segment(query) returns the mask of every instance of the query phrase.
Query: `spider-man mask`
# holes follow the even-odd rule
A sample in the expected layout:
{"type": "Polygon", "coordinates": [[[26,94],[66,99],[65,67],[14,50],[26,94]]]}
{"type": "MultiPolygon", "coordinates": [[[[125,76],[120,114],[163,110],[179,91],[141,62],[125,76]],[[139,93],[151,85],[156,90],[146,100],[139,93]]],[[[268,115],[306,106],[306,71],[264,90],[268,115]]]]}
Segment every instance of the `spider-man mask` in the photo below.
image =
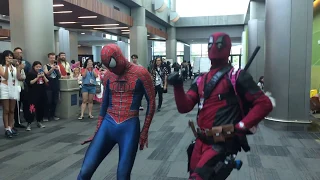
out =
{"type": "Polygon", "coordinates": [[[101,51],[101,60],[104,65],[112,72],[118,75],[119,75],[123,74],[125,70],[128,63],[129,63],[125,57],[123,55],[120,48],[116,45],[114,44],[109,44],[105,46],[104,46],[101,51]]]}
{"type": "Polygon", "coordinates": [[[212,34],[209,38],[208,47],[208,54],[209,58],[211,61],[212,66],[216,66],[226,64],[228,63],[228,59],[230,55],[231,47],[231,39],[229,35],[224,33],[223,33],[220,32],[212,34]]]}

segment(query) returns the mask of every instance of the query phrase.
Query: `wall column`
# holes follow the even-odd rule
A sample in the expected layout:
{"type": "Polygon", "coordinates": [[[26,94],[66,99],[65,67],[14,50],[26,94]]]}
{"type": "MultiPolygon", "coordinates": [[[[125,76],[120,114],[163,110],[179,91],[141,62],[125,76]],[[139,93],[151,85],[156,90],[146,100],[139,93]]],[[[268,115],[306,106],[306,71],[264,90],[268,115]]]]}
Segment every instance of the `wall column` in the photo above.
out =
{"type": "Polygon", "coordinates": [[[101,62],[101,54],[102,46],[92,46],[92,50],[93,60],[95,62],[101,62]]]}
{"type": "Polygon", "coordinates": [[[265,89],[273,93],[273,95],[277,102],[277,105],[267,119],[274,120],[294,122],[309,123],[309,99],[310,87],[311,65],[312,41],[313,9],[313,0],[266,0],[266,44],[265,83],[265,89]]]}
{"type": "Polygon", "coordinates": [[[184,60],[188,61],[186,62],[190,61],[190,57],[191,59],[190,54],[190,46],[184,45],[184,60]]]}
{"type": "Polygon", "coordinates": [[[177,62],[177,44],[176,35],[176,31],[175,27],[169,27],[171,28],[167,28],[168,38],[166,41],[166,59],[171,59],[174,61],[172,62],[177,62]]]}
{"type": "Polygon", "coordinates": [[[139,58],[138,60],[140,64],[145,67],[147,67],[149,63],[149,60],[147,59],[148,55],[147,42],[147,30],[145,20],[145,8],[141,7],[139,7],[131,9],[131,15],[133,18],[133,27],[130,28],[130,55],[137,54],[139,58]]]}
{"type": "Polygon", "coordinates": [[[54,52],[55,49],[54,44],[54,30],[53,7],[53,0],[38,1],[40,0],[9,0],[10,20],[11,42],[12,49],[16,47],[21,47],[24,52],[24,57],[31,63],[37,60],[43,63],[47,63],[47,54],[50,52],[54,52]],[[36,7],[42,7],[40,8],[34,8],[36,7]]]}
{"type": "Polygon", "coordinates": [[[70,33],[69,31],[69,38],[70,42],[69,40],[70,46],[70,60],[74,60],[77,61],[78,59],[78,33],[76,32],[71,31],[70,33]]]}
{"type": "Polygon", "coordinates": [[[265,2],[261,2],[251,1],[250,4],[250,19],[248,23],[248,47],[249,57],[252,54],[257,46],[260,46],[261,48],[255,59],[248,70],[256,82],[257,80],[258,82],[259,77],[264,75],[265,57],[265,47],[264,49],[265,43],[265,2]]]}
{"type": "Polygon", "coordinates": [[[128,56],[128,43],[127,43],[123,41],[117,41],[117,44],[120,48],[122,52],[125,57],[125,58],[129,58],[128,61],[130,58],[128,56]]]}

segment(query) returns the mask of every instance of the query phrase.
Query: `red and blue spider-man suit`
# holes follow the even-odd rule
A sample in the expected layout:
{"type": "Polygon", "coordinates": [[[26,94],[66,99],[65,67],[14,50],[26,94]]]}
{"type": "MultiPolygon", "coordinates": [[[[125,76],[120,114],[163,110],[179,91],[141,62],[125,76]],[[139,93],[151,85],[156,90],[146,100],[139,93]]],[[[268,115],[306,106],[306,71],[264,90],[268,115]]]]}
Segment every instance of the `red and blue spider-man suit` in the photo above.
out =
{"type": "Polygon", "coordinates": [[[146,69],[128,62],[117,45],[110,44],[103,47],[101,54],[102,63],[109,69],[106,73],[103,80],[105,88],[96,132],[94,137],[86,153],[82,167],[77,180],[90,180],[95,171],[99,165],[117,143],[119,147],[119,161],[117,175],[117,180],[129,180],[131,172],[136,156],[138,145],[140,142],[140,150],[148,146],[148,132],[155,110],[155,92],[151,76],[146,69]],[[148,103],[144,125],[140,134],[139,108],[144,94],[148,103]]]}
{"type": "MultiPolygon", "coordinates": [[[[201,100],[203,100],[204,86],[209,83],[213,76],[224,67],[229,66],[228,59],[230,55],[231,45],[231,40],[228,34],[222,33],[215,33],[210,36],[208,46],[208,55],[211,62],[211,68],[209,72],[198,77],[192,84],[191,88],[185,93],[183,86],[182,80],[180,75],[176,73],[169,76],[168,82],[174,85],[174,92],[177,108],[180,113],[189,113],[197,103],[200,108],[197,119],[197,123],[201,131],[199,132],[205,132],[213,127],[217,127],[223,125],[234,124],[238,132],[244,132],[256,125],[269,114],[273,108],[270,100],[260,89],[256,84],[250,74],[243,71],[240,73],[236,82],[237,86],[236,90],[240,99],[237,99],[229,78],[227,74],[218,82],[208,98],[201,105],[201,100]],[[238,102],[240,100],[247,103],[251,109],[245,116],[242,116],[241,108],[238,102]]],[[[220,155],[224,153],[226,148],[224,144],[209,144],[202,140],[197,138],[195,143],[190,162],[190,180],[220,180],[220,176],[214,173],[214,169],[216,165],[221,159],[220,155]]],[[[227,170],[226,173],[232,172],[227,170]]]]}

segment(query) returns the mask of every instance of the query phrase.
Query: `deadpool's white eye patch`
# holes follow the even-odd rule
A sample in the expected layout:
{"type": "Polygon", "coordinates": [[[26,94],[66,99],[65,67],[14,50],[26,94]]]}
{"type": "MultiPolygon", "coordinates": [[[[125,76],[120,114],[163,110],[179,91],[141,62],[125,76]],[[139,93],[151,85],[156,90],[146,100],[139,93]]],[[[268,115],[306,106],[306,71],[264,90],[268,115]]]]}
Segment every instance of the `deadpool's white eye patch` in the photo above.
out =
{"type": "Polygon", "coordinates": [[[115,68],[116,66],[116,61],[112,56],[109,64],[110,69],[111,68],[115,68]]]}

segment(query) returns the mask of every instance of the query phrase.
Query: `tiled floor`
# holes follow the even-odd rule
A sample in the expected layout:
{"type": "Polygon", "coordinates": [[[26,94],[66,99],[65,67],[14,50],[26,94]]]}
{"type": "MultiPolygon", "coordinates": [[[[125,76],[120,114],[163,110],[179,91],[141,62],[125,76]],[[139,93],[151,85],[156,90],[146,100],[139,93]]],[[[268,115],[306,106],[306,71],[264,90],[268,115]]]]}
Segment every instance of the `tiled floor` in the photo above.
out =
{"type": "MultiPolygon", "coordinates": [[[[45,129],[39,129],[34,127],[31,132],[27,132],[21,131],[20,136],[10,140],[5,139],[1,134],[0,138],[0,180],[75,180],[80,168],[87,147],[79,144],[94,133],[96,121],[87,119],[80,121],[75,118],[67,120],[62,120],[54,122],[48,122],[45,129]]],[[[240,153],[238,157],[245,163],[240,171],[234,171],[229,179],[232,180],[320,180],[320,133],[294,132],[281,132],[266,128],[261,124],[259,132],[255,135],[248,138],[252,149],[251,153],[240,153]]],[[[186,126],[189,119],[195,119],[196,111],[182,115],[177,112],[173,98],[172,89],[168,89],[171,93],[165,95],[165,98],[162,111],[156,114],[150,129],[149,142],[149,148],[138,153],[132,173],[132,180],[177,180],[186,179],[188,175],[186,171],[187,165],[186,148],[193,138],[190,129],[186,126]]],[[[116,146],[114,149],[99,167],[92,180],[108,180],[115,179],[118,157],[118,149],[116,146]]],[[[146,111],[141,112],[141,122],[143,122],[143,115],[146,111]]],[[[98,111],[98,105],[95,110],[98,111]]]]}

